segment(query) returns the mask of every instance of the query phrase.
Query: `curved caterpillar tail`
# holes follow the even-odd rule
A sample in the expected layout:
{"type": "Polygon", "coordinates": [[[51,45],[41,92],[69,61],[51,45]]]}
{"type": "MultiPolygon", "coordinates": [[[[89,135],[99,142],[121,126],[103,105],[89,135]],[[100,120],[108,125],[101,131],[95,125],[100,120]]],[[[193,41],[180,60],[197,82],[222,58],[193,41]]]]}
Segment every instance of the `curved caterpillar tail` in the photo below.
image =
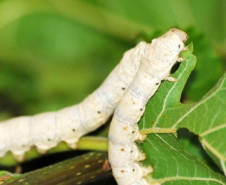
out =
{"type": "Polygon", "coordinates": [[[140,63],[140,57],[142,57],[146,48],[146,44],[142,42],[134,48],[126,52],[120,62],[109,75],[102,85],[79,104],[65,108],[56,112],[48,112],[36,115],[30,117],[26,116],[15,118],[4,122],[0,122],[0,157],[4,156],[6,152],[11,151],[17,160],[22,161],[24,157],[25,152],[29,150],[32,146],[36,146],[39,153],[44,153],[51,148],[55,146],[62,141],[66,142],[70,147],[75,148],[80,137],[96,129],[106,122],[109,117],[111,116],[122,97],[124,95],[138,70],[140,63]]]}
{"type": "MultiPolygon", "coordinates": [[[[152,40],[152,43],[147,45],[144,55],[141,57],[137,55],[136,57],[142,60],[139,69],[134,79],[126,93],[123,97],[115,111],[110,127],[109,136],[109,161],[113,170],[113,174],[118,184],[119,185],[147,185],[149,184],[145,178],[145,176],[153,171],[151,167],[141,167],[138,162],[144,160],[145,156],[138,149],[135,143],[136,140],[144,141],[144,136],[141,135],[137,124],[144,112],[146,104],[156,91],[160,85],[162,80],[163,80],[170,76],[170,70],[177,61],[180,53],[184,48],[184,43],[187,39],[187,33],[177,29],[172,29],[162,36],[162,37],[152,40]]],[[[172,81],[176,79],[168,78],[172,81]]]]}

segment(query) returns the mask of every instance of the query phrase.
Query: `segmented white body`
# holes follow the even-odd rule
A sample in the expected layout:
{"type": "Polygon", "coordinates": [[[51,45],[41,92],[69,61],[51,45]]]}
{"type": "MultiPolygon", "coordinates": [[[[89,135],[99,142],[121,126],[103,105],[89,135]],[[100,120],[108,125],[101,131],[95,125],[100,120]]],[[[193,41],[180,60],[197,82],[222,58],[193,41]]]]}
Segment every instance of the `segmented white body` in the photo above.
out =
{"type": "Polygon", "coordinates": [[[48,112],[29,117],[30,116],[25,116],[12,119],[0,123],[0,157],[4,156],[6,152],[11,151],[17,160],[23,160],[24,153],[29,150],[32,146],[36,146],[39,152],[43,153],[55,146],[61,141],[65,141],[71,148],[76,148],[76,144],[80,137],[96,129],[106,122],[109,117],[111,116],[122,97],[124,95],[132,81],[139,67],[141,58],[145,50],[146,44],[142,42],[134,48],[126,52],[118,65],[114,69],[100,87],[79,104],[71,107],[65,108],[56,112],[48,112]]]}
{"type": "Polygon", "coordinates": [[[184,49],[184,43],[187,39],[186,33],[176,29],[171,29],[166,34],[159,38],[153,40],[151,44],[147,44],[147,46],[142,57],[138,56],[141,60],[139,69],[132,83],[126,93],[122,98],[118,106],[115,111],[110,127],[109,136],[109,161],[113,170],[113,174],[118,184],[119,185],[147,185],[149,184],[145,178],[147,174],[152,172],[152,167],[146,168],[139,165],[138,161],[144,160],[145,156],[139,151],[135,143],[136,140],[142,140],[145,138],[139,132],[137,123],[140,119],[144,112],[146,104],[159,87],[162,80],[167,79],[173,81],[172,78],[169,78],[170,72],[173,66],[177,61],[182,61],[179,57],[180,52],[184,49]]]}

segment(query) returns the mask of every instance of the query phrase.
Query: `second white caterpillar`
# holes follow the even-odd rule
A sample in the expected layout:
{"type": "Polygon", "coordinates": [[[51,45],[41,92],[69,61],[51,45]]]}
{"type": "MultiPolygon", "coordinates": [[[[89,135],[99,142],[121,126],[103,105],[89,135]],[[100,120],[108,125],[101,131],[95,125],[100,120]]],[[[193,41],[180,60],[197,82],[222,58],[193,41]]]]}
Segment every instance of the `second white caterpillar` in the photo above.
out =
{"type": "Polygon", "coordinates": [[[24,116],[8,120],[9,121],[0,122],[0,157],[4,156],[6,152],[11,151],[17,160],[22,161],[26,151],[30,150],[31,146],[36,146],[39,152],[43,153],[55,146],[62,141],[66,142],[70,147],[75,148],[80,137],[96,129],[106,122],[109,117],[111,116],[122,97],[124,95],[132,81],[140,65],[140,57],[142,57],[147,46],[143,41],[134,48],[125,53],[122,59],[99,88],[91,94],[79,104],[65,108],[56,112],[47,112],[32,116],[24,116]]]}
{"type": "Polygon", "coordinates": [[[145,177],[148,174],[152,172],[152,167],[147,168],[140,166],[138,162],[144,160],[145,156],[139,151],[134,141],[143,141],[144,136],[140,134],[139,129],[137,124],[144,112],[145,106],[150,98],[152,97],[160,85],[162,80],[176,81],[170,76],[170,72],[173,66],[177,61],[180,62],[184,60],[178,56],[184,48],[184,43],[187,39],[187,34],[181,30],[175,29],[171,29],[163,36],[153,40],[152,43],[147,46],[143,56],[137,56],[141,60],[139,69],[133,81],[125,95],[124,95],[115,111],[110,127],[109,136],[109,161],[113,170],[113,174],[118,184],[119,185],[146,185],[150,184],[145,177]]]}

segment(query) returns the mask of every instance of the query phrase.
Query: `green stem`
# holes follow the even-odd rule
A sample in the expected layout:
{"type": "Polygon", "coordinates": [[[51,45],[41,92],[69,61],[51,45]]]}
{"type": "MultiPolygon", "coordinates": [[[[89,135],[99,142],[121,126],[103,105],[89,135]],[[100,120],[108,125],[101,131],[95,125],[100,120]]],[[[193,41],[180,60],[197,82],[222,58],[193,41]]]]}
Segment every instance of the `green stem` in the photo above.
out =
{"type": "Polygon", "coordinates": [[[23,17],[33,13],[40,12],[45,12],[49,13],[52,12],[51,7],[47,1],[43,1],[33,0],[34,1],[24,0],[19,1],[15,0],[9,0],[7,1],[1,1],[0,6],[0,18],[1,16],[0,23],[0,29],[2,29],[15,21],[23,17]]]}
{"type": "MultiPolygon", "coordinates": [[[[107,138],[101,137],[96,137],[88,136],[86,137],[82,137],[77,144],[78,144],[77,150],[90,150],[103,151],[107,151],[108,149],[108,142],[107,138]]],[[[12,166],[17,164],[19,162],[15,160],[11,152],[8,152],[4,157],[0,158],[0,166],[12,166]]],[[[59,153],[60,152],[71,151],[72,149],[67,146],[64,142],[61,142],[61,143],[47,152],[47,154],[59,153]]],[[[35,147],[33,148],[25,154],[25,160],[31,160],[40,156],[41,154],[38,153],[35,147]]]]}
{"type": "Polygon", "coordinates": [[[152,30],[148,27],[116,15],[117,14],[111,13],[101,8],[98,8],[82,1],[67,0],[63,1],[59,0],[50,0],[57,10],[62,14],[83,24],[96,30],[100,31],[128,42],[134,41],[134,39],[143,33],[147,34],[151,34],[152,30]]]}
{"type": "Polygon", "coordinates": [[[40,1],[35,0],[33,1],[25,0],[21,0],[18,4],[18,0],[10,0],[8,1],[3,1],[0,5],[0,29],[15,21],[22,17],[30,14],[39,12],[46,13],[59,13],[84,25],[95,30],[105,33],[109,35],[123,40],[129,42],[131,42],[141,34],[146,34],[151,35],[152,31],[149,27],[124,18],[103,9],[81,1],[68,0],[62,1],[58,0],[40,1]]]}
{"type": "Polygon", "coordinates": [[[95,184],[102,184],[103,181],[105,185],[106,184],[110,184],[111,176],[111,172],[107,168],[103,168],[103,166],[106,166],[107,152],[89,152],[89,153],[72,158],[40,169],[36,170],[23,174],[17,175],[13,175],[6,172],[2,173],[0,171],[0,184],[9,185],[51,185],[55,184],[59,185],[90,184],[91,182],[95,184]]]}
{"type": "Polygon", "coordinates": [[[76,149],[81,150],[90,150],[107,151],[108,149],[108,142],[107,138],[101,137],[96,137],[88,136],[86,137],[82,137],[78,143],[78,148],[76,149]]]}

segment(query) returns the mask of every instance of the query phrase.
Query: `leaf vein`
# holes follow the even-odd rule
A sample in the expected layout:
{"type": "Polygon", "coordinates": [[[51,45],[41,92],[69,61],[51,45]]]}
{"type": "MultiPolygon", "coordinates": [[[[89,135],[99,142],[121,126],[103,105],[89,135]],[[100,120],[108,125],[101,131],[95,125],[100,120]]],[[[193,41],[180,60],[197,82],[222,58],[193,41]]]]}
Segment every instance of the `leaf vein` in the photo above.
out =
{"type": "Polygon", "coordinates": [[[226,123],[223,124],[218,126],[217,126],[206,131],[200,134],[200,137],[203,137],[211,133],[219,130],[224,129],[226,128],[226,123]]]}
{"type": "Polygon", "coordinates": [[[186,117],[197,108],[204,103],[213,97],[214,97],[214,96],[219,90],[218,88],[216,91],[209,96],[205,97],[193,107],[188,111],[179,119],[178,120],[172,127],[173,128],[174,128],[186,117]]]}
{"type": "Polygon", "coordinates": [[[212,144],[210,144],[204,139],[201,140],[202,145],[212,152],[217,158],[221,160],[226,161],[226,157],[224,156],[220,153],[213,147],[210,145],[212,144]]]}
{"type": "Polygon", "coordinates": [[[226,176],[226,169],[225,162],[222,160],[220,160],[220,164],[221,164],[224,175],[226,176]]]}
{"type": "Polygon", "coordinates": [[[219,180],[213,178],[209,178],[195,177],[189,177],[178,176],[174,177],[170,177],[164,178],[157,180],[153,180],[151,184],[160,183],[160,184],[163,183],[171,181],[183,180],[194,181],[207,181],[205,182],[209,183],[209,181],[216,182],[220,184],[225,185],[224,182],[222,182],[219,180]]]}

